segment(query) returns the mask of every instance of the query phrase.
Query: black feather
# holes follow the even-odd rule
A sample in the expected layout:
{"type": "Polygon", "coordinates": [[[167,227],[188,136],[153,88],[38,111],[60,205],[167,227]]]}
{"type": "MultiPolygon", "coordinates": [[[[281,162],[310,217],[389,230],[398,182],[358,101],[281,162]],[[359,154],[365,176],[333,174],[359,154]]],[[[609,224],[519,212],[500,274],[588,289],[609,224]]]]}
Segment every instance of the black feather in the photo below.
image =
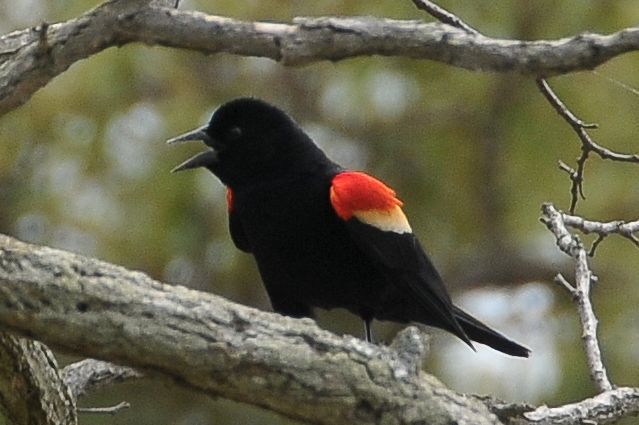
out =
{"type": "Polygon", "coordinates": [[[490,328],[458,307],[454,305],[454,313],[457,320],[461,325],[466,333],[472,340],[489,346],[504,353],[514,356],[523,357],[529,357],[530,353],[529,349],[511,340],[502,334],[490,328]]]}
{"type": "Polygon", "coordinates": [[[311,316],[313,308],[344,308],[360,316],[368,326],[373,319],[388,320],[404,323],[418,322],[448,330],[470,345],[471,339],[512,355],[526,357],[528,350],[488,327],[453,305],[440,276],[413,234],[385,231],[354,219],[344,221],[337,213],[330,199],[333,179],[344,170],[327,157],[286,113],[263,101],[246,98],[232,101],[221,106],[213,115],[209,124],[175,140],[202,139],[213,153],[200,154],[179,168],[206,167],[233,191],[233,205],[229,212],[229,226],[232,239],[237,247],[254,255],[267,292],[275,311],[292,316],[311,316]]]}

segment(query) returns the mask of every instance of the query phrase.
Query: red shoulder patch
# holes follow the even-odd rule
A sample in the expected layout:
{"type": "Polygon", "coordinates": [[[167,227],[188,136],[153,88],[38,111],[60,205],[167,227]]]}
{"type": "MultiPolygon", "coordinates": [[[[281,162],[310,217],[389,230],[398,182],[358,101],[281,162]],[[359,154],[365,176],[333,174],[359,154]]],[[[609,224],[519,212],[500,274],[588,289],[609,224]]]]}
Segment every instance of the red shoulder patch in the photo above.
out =
{"type": "Polygon", "coordinates": [[[395,195],[395,191],[373,177],[361,172],[348,171],[338,174],[333,178],[330,190],[330,201],[337,215],[342,219],[347,221],[353,218],[384,231],[389,231],[397,233],[408,233],[413,232],[401,208],[403,204],[395,195]]]}
{"type": "Polygon", "coordinates": [[[226,194],[227,210],[230,212],[234,211],[233,210],[233,199],[234,197],[232,189],[229,187],[227,187],[226,194]]]}
{"type": "Polygon", "coordinates": [[[345,220],[349,219],[358,211],[382,210],[385,211],[392,210],[394,207],[403,205],[401,201],[395,197],[395,191],[380,181],[371,176],[362,172],[348,171],[338,174],[333,178],[330,193],[330,200],[338,216],[345,220]]]}

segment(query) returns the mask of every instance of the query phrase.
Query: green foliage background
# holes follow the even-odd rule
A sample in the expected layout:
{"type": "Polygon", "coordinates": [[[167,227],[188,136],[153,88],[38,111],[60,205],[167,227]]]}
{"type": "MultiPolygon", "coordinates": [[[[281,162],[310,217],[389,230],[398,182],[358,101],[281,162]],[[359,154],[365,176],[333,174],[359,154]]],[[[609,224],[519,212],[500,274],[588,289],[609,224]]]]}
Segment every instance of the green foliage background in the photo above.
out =
{"type": "MultiPolygon", "coordinates": [[[[164,139],[205,122],[216,106],[238,96],[258,96],[279,105],[296,118],[337,161],[373,172],[395,187],[415,228],[457,297],[495,319],[491,323],[532,347],[534,356],[528,361],[506,359],[490,350],[475,354],[451,338],[437,334],[427,369],[459,391],[495,393],[507,399],[552,404],[575,400],[594,394],[585,367],[576,315],[567,295],[550,282],[556,270],[570,272],[569,264],[538,220],[540,204],[549,200],[566,210],[569,205],[569,179],[557,167],[558,159],[573,164],[580,151],[577,138],[537,91],[533,80],[519,76],[470,72],[427,61],[371,57],[287,69],[267,59],[213,55],[138,45],[114,48],[76,64],[35,95],[27,104],[0,118],[0,232],[38,243],[69,249],[143,271],[158,279],[214,292],[239,302],[268,310],[269,306],[251,258],[236,251],[227,234],[223,187],[204,171],[171,175],[168,171],[198,148],[168,148],[164,139]],[[551,379],[536,379],[537,371],[550,371],[551,379]]],[[[440,2],[487,35],[522,39],[561,38],[584,31],[611,32],[637,23],[639,10],[637,1],[548,1],[463,2],[450,0],[440,2]]],[[[637,263],[639,251],[626,240],[612,237],[603,242],[591,263],[600,280],[594,291],[605,358],[615,384],[639,386],[639,336],[637,263]]],[[[617,59],[597,70],[555,78],[550,83],[579,117],[601,124],[593,134],[603,145],[622,152],[639,152],[639,95],[610,81],[609,77],[639,88],[639,58],[635,52],[617,59]]],[[[147,380],[110,389],[81,402],[85,405],[105,405],[127,399],[134,407],[114,418],[81,417],[81,423],[262,424],[290,423],[281,417],[229,401],[213,400],[161,381],[147,380]]],[[[290,21],[295,16],[330,15],[368,15],[404,19],[430,19],[407,1],[302,2],[293,0],[229,1],[185,1],[181,7],[248,20],[290,21]]],[[[639,165],[606,162],[594,157],[587,164],[585,188],[587,199],[579,203],[578,213],[599,220],[639,219],[639,165]]],[[[70,18],[98,4],[94,1],[72,0],[54,2],[30,1],[0,4],[1,33],[70,18]]],[[[319,314],[320,325],[338,332],[361,334],[359,321],[340,311],[319,314]]],[[[378,325],[380,338],[389,340],[396,327],[378,325]]]]}

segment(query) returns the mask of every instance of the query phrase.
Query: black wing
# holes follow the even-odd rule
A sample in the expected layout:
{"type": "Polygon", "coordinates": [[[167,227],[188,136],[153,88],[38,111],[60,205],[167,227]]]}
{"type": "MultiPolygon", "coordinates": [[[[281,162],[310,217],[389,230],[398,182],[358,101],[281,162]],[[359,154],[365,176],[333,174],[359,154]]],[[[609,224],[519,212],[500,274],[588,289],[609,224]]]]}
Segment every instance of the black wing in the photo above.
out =
{"type": "Polygon", "coordinates": [[[379,264],[388,281],[397,285],[399,289],[420,304],[422,313],[421,317],[412,318],[412,320],[439,327],[449,331],[453,333],[472,347],[472,343],[455,317],[453,304],[440,276],[428,258],[416,237],[411,233],[400,233],[382,230],[370,224],[365,223],[354,217],[345,222],[348,229],[357,246],[376,263],[379,264]]]}
{"type": "Polygon", "coordinates": [[[252,248],[244,230],[238,213],[231,210],[229,210],[229,229],[231,237],[236,247],[241,250],[248,253],[252,252],[252,248]]]}

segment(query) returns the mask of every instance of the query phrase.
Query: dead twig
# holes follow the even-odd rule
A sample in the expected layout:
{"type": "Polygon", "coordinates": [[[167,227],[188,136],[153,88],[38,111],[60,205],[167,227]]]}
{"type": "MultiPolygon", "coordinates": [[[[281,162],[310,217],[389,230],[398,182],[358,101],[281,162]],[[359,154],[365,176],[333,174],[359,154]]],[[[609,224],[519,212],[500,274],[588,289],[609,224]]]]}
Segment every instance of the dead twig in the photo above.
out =
{"type": "Polygon", "coordinates": [[[571,126],[578,136],[582,144],[580,157],[577,160],[577,169],[575,170],[560,161],[560,168],[568,173],[572,182],[571,191],[571,200],[570,213],[574,215],[579,196],[584,199],[583,185],[585,165],[591,151],[595,153],[601,158],[614,161],[623,162],[639,163],[639,154],[627,154],[615,152],[598,144],[592,139],[587,130],[591,129],[595,129],[599,126],[594,123],[587,123],[577,117],[561,100],[552,89],[544,78],[538,78],[536,82],[538,89],[561,117],[571,126]]]}
{"type": "Polygon", "coordinates": [[[87,414],[99,414],[114,415],[118,413],[122,410],[129,408],[130,404],[127,402],[123,401],[114,406],[106,407],[81,408],[78,408],[78,413],[87,414]]]}
{"type": "Polygon", "coordinates": [[[613,234],[617,234],[631,241],[635,246],[639,247],[639,238],[635,235],[639,230],[639,220],[635,221],[627,222],[623,220],[616,220],[608,222],[601,222],[588,220],[578,216],[561,213],[565,225],[581,231],[585,234],[595,233],[599,236],[591,248],[588,256],[593,256],[597,247],[606,236],[613,234]]]}
{"type": "Polygon", "coordinates": [[[142,377],[142,374],[133,368],[117,365],[108,362],[92,359],[86,359],[71,364],[65,367],[61,372],[63,379],[70,389],[76,399],[100,388],[133,379],[138,379],[142,377]]]}
{"type": "Polygon", "coordinates": [[[481,33],[466,23],[460,18],[436,4],[428,0],[412,0],[417,8],[425,11],[441,22],[463,30],[469,34],[476,35],[480,35],[481,33]]]}
{"type": "Polygon", "coordinates": [[[610,381],[603,363],[597,335],[597,327],[598,321],[595,315],[590,298],[591,283],[595,282],[596,278],[588,267],[588,256],[579,238],[568,231],[563,213],[555,208],[552,204],[547,203],[542,206],[543,216],[541,220],[555,236],[558,247],[575,260],[575,285],[569,284],[565,278],[558,276],[558,281],[569,290],[576,302],[582,326],[582,336],[591,378],[599,391],[603,392],[612,390],[613,386],[610,381]]]}

